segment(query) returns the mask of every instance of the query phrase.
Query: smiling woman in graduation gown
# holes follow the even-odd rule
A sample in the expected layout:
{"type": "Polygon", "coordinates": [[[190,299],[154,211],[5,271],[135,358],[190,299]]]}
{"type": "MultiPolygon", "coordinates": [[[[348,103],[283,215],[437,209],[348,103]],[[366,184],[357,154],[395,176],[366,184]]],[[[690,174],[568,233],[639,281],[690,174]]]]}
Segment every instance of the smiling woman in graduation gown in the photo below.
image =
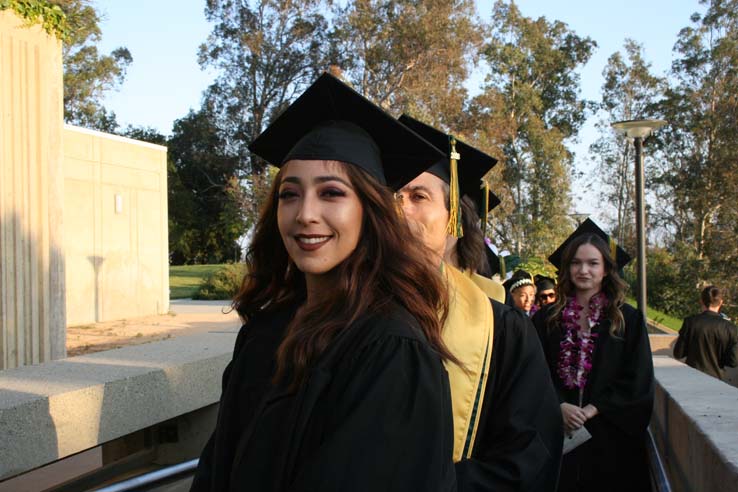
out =
{"type": "Polygon", "coordinates": [[[448,383],[437,355],[422,337],[413,318],[400,305],[387,306],[384,315],[372,315],[353,324],[311,372],[308,383],[296,392],[271,383],[275,367],[274,354],[284,336],[284,328],[294,313],[288,309],[256,315],[240,331],[231,363],[224,374],[217,429],[204,450],[192,490],[327,491],[428,490],[453,490],[452,450],[448,383]]]}
{"type": "Polygon", "coordinates": [[[405,177],[393,170],[401,168],[416,173],[438,157],[436,150],[338,80],[325,73],[250,146],[251,151],[282,167],[256,229],[248,257],[250,272],[233,304],[245,322],[238,335],[233,358],[224,373],[217,427],[202,453],[191,491],[440,491],[455,491],[452,418],[448,378],[442,362],[454,359],[442,341],[438,313],[447,313],[446,294],[437,272],[426,265],[423,247],[403,243],[411,231],[395,211],[392,194],[384,183],[402,182],[405,177]],[[360,220],[351,219],[359,202],[360,220]],[[404,166],[395,165],[400,155],[404,166]]]}

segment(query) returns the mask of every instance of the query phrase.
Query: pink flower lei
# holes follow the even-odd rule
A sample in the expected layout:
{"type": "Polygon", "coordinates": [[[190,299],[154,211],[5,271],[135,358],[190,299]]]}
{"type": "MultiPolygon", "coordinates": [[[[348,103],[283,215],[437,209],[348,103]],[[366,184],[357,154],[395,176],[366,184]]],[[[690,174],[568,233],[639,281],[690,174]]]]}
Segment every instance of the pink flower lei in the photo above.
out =
{"type": "MultiPolygon", "coordinates": [[[[594,350],[597,333],[581,333],[579,328],[580,312],[584,309],[577,302],[575,297],[569,297],[562,313],[562,325],[564,332],[564,337],[560,344],[560,350],[557,373],[566,388],[571,389],[577,388],[582,389],[586,386],[588,376],[592,368],[592,354],[594,350]]],[[[600,323],[604,309],[608,304],[608,300],[604,293],[600,292],[592,297],[589,302],[589,309],[588,322],[590,329],[600,323]]]]}

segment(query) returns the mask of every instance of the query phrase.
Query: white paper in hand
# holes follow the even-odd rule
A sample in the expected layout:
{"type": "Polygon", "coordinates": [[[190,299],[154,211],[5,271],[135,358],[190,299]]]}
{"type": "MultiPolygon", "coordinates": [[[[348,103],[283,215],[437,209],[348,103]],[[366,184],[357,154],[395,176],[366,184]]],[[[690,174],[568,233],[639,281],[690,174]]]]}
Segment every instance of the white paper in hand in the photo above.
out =
{"type": "Polygon", "coordinates": [[[579,446],[590,439],[592,437],[587,428],[583,426],[578,429],[570,433],[565,433],[563,443],[563,454],[566,454],[572,451],[579,446]]]}

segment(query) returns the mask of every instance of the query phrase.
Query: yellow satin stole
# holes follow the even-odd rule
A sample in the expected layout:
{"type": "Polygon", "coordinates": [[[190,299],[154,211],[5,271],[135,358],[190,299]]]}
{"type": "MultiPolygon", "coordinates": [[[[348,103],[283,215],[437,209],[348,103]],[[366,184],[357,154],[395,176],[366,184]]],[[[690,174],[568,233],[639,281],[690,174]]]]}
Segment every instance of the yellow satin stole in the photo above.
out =
{"type": "Polygon", "coordinates": [[[465,270],[464,272],[475,284],[479,288],[490,298],[501,303],[505,303],[505,287],[499,282],[480,275],[476,273],[473,273],[469,270],[465,270]]]}
{"type": "Polygon", "coordinates": [[[477,430],[488,377],[493,345],[494,316],[491,304],[486,294],[476,286],[468,276],[447,264],[443,264],[443,269],[447,282],[449,294],[449,314],[443,329],[443,339],[447,347],[463,364],[464,369],[451,362],[444,363],[449,376],[451,393],[454,428],[454,462],[470,457],[477,430]]]}

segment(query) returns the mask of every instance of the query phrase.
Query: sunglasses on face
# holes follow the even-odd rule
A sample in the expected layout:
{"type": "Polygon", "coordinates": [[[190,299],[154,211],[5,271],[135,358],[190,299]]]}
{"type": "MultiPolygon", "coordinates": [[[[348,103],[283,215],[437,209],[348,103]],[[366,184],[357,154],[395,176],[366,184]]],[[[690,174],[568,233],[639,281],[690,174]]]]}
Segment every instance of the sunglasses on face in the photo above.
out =
{"type": "Polygon", "coordinates": [[[556,295],[556,294],[552,292],[553,293],[543,293],[539,294],[539,299],[543,300],[544,299],[554,299],[556,295]]]}

